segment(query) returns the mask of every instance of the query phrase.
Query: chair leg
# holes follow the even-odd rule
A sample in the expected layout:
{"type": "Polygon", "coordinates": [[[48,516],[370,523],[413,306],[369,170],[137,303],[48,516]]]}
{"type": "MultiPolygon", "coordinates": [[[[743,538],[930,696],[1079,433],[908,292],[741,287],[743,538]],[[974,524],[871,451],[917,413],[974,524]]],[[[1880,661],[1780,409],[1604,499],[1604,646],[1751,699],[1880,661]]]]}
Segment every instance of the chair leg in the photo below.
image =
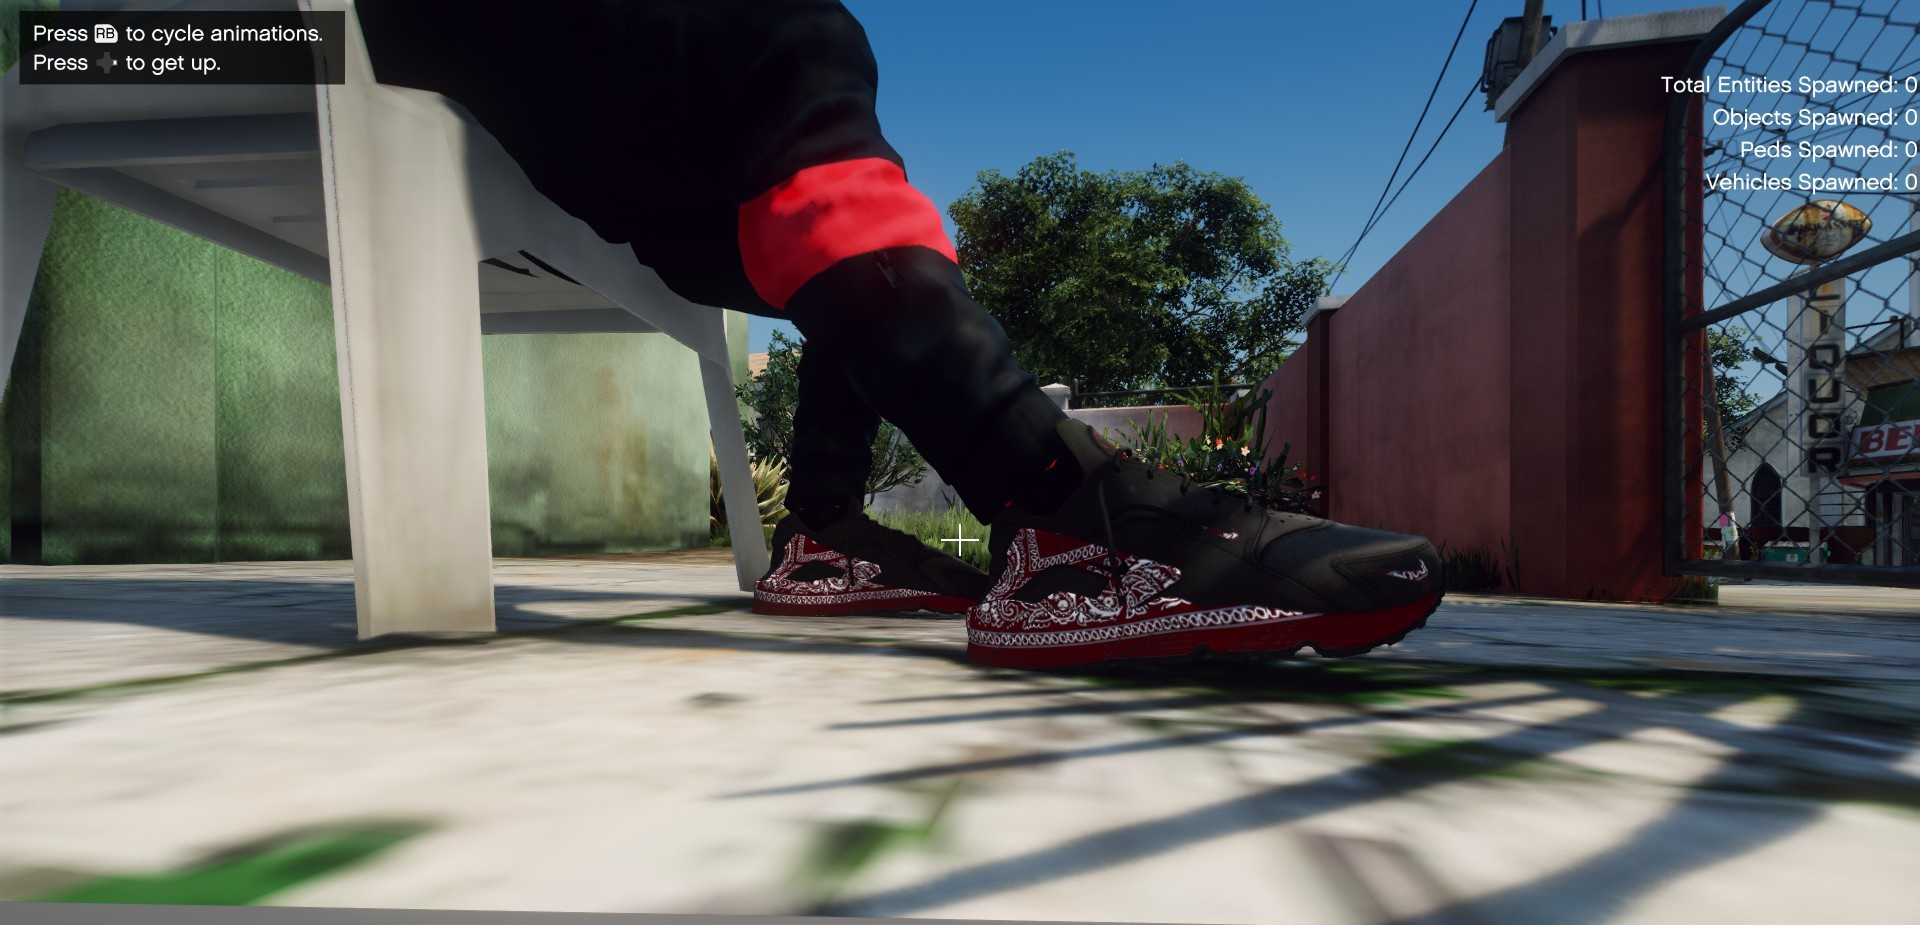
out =
{"type": "MultiPolygon", "coordinates": [[[[730,361],[724,356],[717,358],[701,355],[699,359],[709,415],[716,460],[719,470],[740,588],[750,592],[758,579],[765,575],[770,565],[769,552],[759,526],[759,511],[739,414],[730,361]]],[[[726,314],[716,311],[711,313],[718,324],[725,325],[726,314]]],[[[724,331],[719,343],[726,342],[724,331]]]]}
{"type": "Polygon", "coordinates": [[[0,155],[0,397],[4,397],[55,204],[58,190],[55,184],[33,174],[9,158],[0,155]]]}
{"type": "MultiPolygon", "coordinates": [[[[359,635],[362,639],[397,632],[489,632],[495,628],[477,261],[462,158],[451,142],[453,117],[444,105],[378,86],[351,65],[346,84],[316,86],[347,468],[359,635]]],[[[349,15],[348,57],[364,56],[356,25],[349,15]]]]}

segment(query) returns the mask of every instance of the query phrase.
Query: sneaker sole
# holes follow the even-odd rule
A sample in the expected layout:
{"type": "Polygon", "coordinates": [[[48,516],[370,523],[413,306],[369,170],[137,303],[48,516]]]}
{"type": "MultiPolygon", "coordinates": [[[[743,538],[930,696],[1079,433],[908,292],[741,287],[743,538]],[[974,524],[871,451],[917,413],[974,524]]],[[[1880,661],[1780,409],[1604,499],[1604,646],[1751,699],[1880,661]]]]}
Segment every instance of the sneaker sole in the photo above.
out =
{"type": "MultiPolygon", "coordinates": [[[[1372,611],[1319,614],[1231,626],[1172,629],[1126,639],[1067,645],[1021,647],[980,644],[970,627],[968,653],[970,661],[990,667],[1024,669],[1070,668],[1114,661],[1145,662],[1187,661],[1204,655],[1235,659],[1283,657],[1309,647],[1323,657],[1352,657],[1398,642],[1414,630],[1424,626],[1444,596],[1444,591],[1408,604],[1372,611]]],[[[1199,618],[1233,608],[1217,608],[1183,612],[1177,616],[1199,618]]]]}
{"type": "Polygon", "coordinates": [[[906,613],[924,610],[947,614],[965,614],[976,602],[970,599],[920,592],[903,592],[897,595],[881,596],[854,601],[832,601],[802,602],[769,600],[756,596],[751,609],[754,614],[784,616],[832,616],[871,613],[906,613]]]}

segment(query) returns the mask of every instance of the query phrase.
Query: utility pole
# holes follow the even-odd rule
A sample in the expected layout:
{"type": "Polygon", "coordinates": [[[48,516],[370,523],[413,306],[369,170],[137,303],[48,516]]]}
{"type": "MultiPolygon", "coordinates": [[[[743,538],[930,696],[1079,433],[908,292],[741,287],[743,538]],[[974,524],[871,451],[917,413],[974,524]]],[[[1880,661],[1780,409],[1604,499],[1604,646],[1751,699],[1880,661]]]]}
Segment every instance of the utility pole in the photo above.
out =
{"type": "MultiPolygon", "coordinates": [[[[1517,52],[1517,68],[1512,72],[1515,77],[1526,69],[1539,50],[1544,23],[1544,0],[1526,0],[1524,8],[1517,52]]],[[[1510,143],[1513,129],[1510,121],[1503,130],[1503,147],[1510,143]]],[[[1495,109],[1495,96],[1489,95],[1487,109],[1495,109]]],[[[1503,24],[1502,32],[1513,21],[1509,17],[1503,24]]],[[[1500,35],[1497,31],[1496,42],[1500,35]]]]}
{"type": "MultiPolygon", "coordinates": [[[[1909,318],[1901,323],[1901,335],[1898,347],[1920,347],[1920,282],[1910,277],[1909,287],[1909,318]]],[[[1920,231],[1920,194],[1916,194],[1910,198],[1910,208],[1909,231],[1920,231]]],[[[1916,255],[1911,262],[1914,273],[1920,273],[1920,255],[1916,255]]]]}
{"type": "Polygon", "coordinates": [[[1524,12],[1524,23],[1521,35],[1520,66],[1523,71],[1538,52],[1543,21],[1544,0],[1526,0],[1524,12]]]}

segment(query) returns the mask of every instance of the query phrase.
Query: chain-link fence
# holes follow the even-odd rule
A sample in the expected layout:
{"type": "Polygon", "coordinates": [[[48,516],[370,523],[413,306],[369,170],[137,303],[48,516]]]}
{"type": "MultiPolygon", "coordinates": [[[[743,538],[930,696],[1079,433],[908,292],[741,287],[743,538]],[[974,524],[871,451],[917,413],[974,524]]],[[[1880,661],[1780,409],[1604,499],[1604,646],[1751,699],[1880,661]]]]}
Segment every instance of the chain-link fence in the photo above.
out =
{"type": "Polygon", "coordinates": [[[1674,89],[1667,139],[1667,561],[1672,572],[1920,586],[1920,296],[1914,257],[1920,241],[1920,0],[1749,0],[1733,10],[1703,45],[1674,89]]]}

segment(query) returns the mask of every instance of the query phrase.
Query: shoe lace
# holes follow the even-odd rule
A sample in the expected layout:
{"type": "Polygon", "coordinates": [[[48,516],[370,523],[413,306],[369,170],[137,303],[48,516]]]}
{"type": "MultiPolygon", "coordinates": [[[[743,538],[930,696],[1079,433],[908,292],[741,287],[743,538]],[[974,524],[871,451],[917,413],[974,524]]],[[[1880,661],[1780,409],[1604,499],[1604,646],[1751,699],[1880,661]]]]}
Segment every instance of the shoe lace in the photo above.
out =
{"type": "MultiPolygon", "coordinates": [[[[1130,572],[1131,566],[1123,562],[1117,551],[1109,506],[1105,493],[1106,482],[1096,484],[1096,494],[1099,504],[1106,543],[1107,553],[1098,567],[1119,579],[1130,572]]],[[[1110,457],[1112,472],[1118,474],[1123,471],[1123,460],[1134,460],[1145,467],[1147,480],[1153,480],[1160,468],[1138,460],[1132,450],[1123,448],[1110,457]]],[[[1237,496],[1222,485],[1204,487],[1213,497],[1213,502],[1216,506],[1224,499],[1237,496]]],[[[1179,490],[1184,494],[1191,490],[1195,484],[1185,473],[1175,471],[1174,475],[1180,480],[1179,490]]],[[[1243,509],[1247,512],[1253,512],[1252,498],[1245,496],[1243,509]]]]}
{"type": "MultiPolygon", "coordinates": [[[[1105,492],[1105,482],[1097,484],[1096,489],[1106,540],[1106,553],[1099,566],[1102,570],[1106,571],[1117,580],[1130,573],[1130,565],[1120,558],[1115,548],[1114,533],[1105,492]]],[[[1117,462],[1115,470],[1119,471],[1117,462]]]]}
{"type": "MultiPolygon", "coordinates": [[[[1227,499],[1237,499],[1243,501],[1243,511],[1250,513],[1254,510],[1252,497],[1231,490],[1222,485],[1216,485],[1202,487],[1212,496],[1212,502],[1215,506],[1227,499]]],[[[1122,471],[1122,458],[1134,459],[1146,468],[1146,479],[1153,480],[1157,471],[1162,471],[1164,467],[1155,466],[1137,459],[1131,449],[1122,449],[1112,457],[1112,468],[1115,473],[1122,471]]],[[[1179,480],[1179,490],[1184,495],[1196,486],[1186,473],[1167,469],[1179,480]]],[[[1103,517],[1105,513],[1103,496],[1103,517]]]]}

